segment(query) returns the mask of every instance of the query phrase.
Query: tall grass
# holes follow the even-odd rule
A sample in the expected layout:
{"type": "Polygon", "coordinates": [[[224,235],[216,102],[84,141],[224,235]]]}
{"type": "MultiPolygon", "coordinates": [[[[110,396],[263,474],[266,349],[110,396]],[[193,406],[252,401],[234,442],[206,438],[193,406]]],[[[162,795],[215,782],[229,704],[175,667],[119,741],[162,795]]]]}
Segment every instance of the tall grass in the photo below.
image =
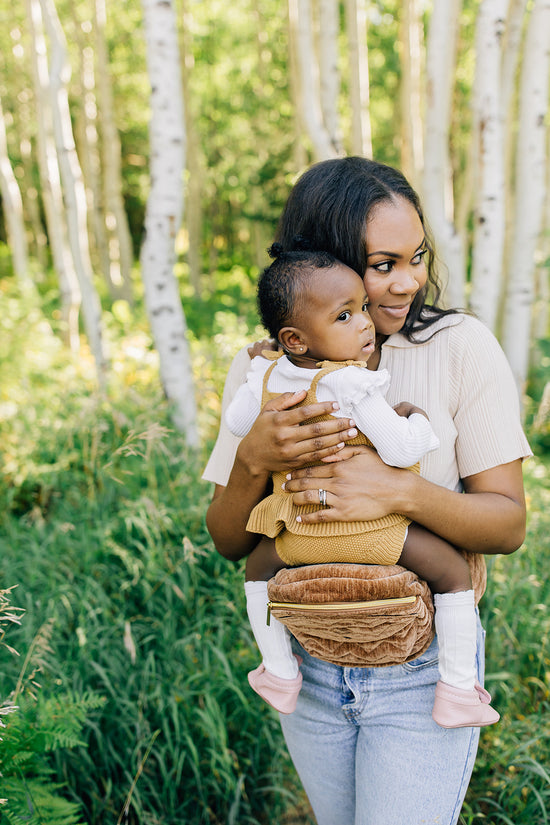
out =
{"type": "MultiPolygon", "coordinates": [[[[156,361],[144,329],[112,330],[117,344],[113,386],[108,400],[93,394],[89,361],[71,362],[44,323],[39,310],[6,295],[5,335],[0,336],[0,354],[4,379],[0,388],[0,445],[4,467],[0,480],[0,579],[3,587],[17,585],[10,598],[26,611],[21,624],[10,629],[10,644],[24,654],[45,622],[51,623],[50,647],[39,676],[44,703],[63,695],[104,697],[84,721],[79,743],[43,757],[66,798],[77,805],[82,821],[95,825],[126,823],[149,825],[255,825],[311,822],[308,808],[286,753],[276,715],[247,688],[246,672],[257,663],[257,655],[245,616],[241,570],[215,554],[203,520],[212,490],[199,478],[219,417],[219,388],[230,356],[248,333],[232,315],[209,340],[193,340],[205,451],[198,455],[188,451],[181,435],[171,429],[169,411],[157,390],[156,361]]],[[[482,734],[480,753],[462,818],[462,823],[544,823],[550,816],[548,691],[550,616],[550,586],[544,567],[550,556],[550,466],[541,459],[527,463],[526,476],[531,516],[525,548],[512,556],[492,559],[489,588],[481,606],[488,629],[487,679],[503,721],[482,734]]],[[[0,703],[15,688],[21,663],[0,650],[0,703]]]]}

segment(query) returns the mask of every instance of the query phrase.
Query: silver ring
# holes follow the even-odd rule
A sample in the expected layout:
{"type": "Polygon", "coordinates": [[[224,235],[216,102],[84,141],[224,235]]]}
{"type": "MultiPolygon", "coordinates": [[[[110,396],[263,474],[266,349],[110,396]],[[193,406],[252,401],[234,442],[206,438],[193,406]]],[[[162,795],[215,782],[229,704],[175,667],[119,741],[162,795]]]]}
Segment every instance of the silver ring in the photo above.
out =
{"type": "Polygon", "coordinates": [[[321,488],[320,487],[318,491],[319,495],[319,501],[322,506],[327,506],[327,491],[321,488]]]}

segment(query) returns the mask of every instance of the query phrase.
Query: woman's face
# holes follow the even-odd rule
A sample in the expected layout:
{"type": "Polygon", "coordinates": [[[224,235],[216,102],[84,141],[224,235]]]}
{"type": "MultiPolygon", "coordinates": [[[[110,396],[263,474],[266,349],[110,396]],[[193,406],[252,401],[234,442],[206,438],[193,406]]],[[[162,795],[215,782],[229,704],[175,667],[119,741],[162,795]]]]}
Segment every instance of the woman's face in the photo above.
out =
{"type": "Polygon", "coordinates": [[[415,295],[427,282],[427,271],[424,259],[427,250],[422,223],[413,205],[406,199],[399,197],[394,200],[380,203],[372,210],[367,223],[367,268],[363,279],[369,300],[369,312],[378,335],[388,336],[401,330],[415,295]]]}

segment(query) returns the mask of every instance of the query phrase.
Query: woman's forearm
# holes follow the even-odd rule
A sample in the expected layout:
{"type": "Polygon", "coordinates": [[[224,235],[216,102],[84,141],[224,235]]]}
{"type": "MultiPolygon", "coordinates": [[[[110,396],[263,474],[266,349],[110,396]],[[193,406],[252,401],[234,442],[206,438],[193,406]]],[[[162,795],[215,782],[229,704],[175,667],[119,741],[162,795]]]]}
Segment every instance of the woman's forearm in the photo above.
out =
{"type": "Polygon", "coordinates": [[[234,465],[226,487],[216,486],[213,498],[206,515],[206,524],[218,552],[227,559],[237,561],[250,553],[258,542],[260,536],[247,532],[246,527],[251,510],[264,497],[269,479],[269,474],[251,474],[248,466],[237,453],[234,465]]]}
{"type": "Polygon", "coordinates": [[[489,554],[513,552],[522,544],[525,534],[526,512],[523,487],[521,459],[463,478],[465,493],[458,493],[428,481],[406,469],[399,469],[385,465],[374,451],[366,448],[348,448],[358,451],[341,461],[328,463],[305,471],[293,471],[289,480],[285,484],[286,491],[294,493],[294,504],[318,504],[320,487],[327,491],[327,507],[301,516],[303,523],[370,520],[383,517],[393,512],[406,516],[458,547],[469,551],[489,554]]]}
{"type": "Polygon", "coordinates": [[[398,511],[460,548],[485,554],[512,553],[522,544],[525,536],[526,513],[520,461],[490,469],[464,480],[465,493],[457,493],[429,482],[419,476],[411,478],[404,477],[399,493],[398,511]]]}

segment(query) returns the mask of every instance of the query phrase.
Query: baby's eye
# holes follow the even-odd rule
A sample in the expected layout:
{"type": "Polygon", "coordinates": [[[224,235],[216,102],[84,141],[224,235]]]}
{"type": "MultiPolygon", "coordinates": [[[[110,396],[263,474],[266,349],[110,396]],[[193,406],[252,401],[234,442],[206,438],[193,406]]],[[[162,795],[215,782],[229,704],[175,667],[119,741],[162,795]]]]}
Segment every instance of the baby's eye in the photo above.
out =
{"type": "Polygon", "coordinates": [[[362,308],[362,312],[368,312],[368,305],[369,307],[368,301],[367,301],[363,303],[362,308]]]}
{"type": "Polygon", "coordinates": [[[337,321],[348,321],[351,316],[351,312],[349,311],[344,311],[338,316],[337,321]]]}
{"type": "Polygon", "coordinates": [[[427,248],[425,248],[421,250],[411,259],[411,264],[414,265],[418,265],[423,262],[422,261],[424,257],[427,253],[427,248]]]}

